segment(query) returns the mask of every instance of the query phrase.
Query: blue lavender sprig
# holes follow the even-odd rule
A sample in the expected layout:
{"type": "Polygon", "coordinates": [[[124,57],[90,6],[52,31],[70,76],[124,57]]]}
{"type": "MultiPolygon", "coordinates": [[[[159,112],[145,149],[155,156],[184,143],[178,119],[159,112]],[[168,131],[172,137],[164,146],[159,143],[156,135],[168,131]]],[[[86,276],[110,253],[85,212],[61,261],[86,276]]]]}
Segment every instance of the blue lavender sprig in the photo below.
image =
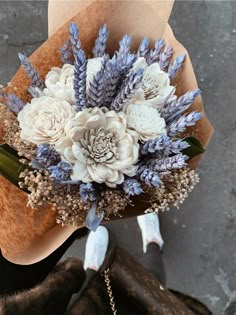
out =
{"type": "Polygon", "coordinates": [[[164,47],[165,47],[165,43],[163,39],[160,39],[155,42],[155,48],[151,50],[147,57],[147,61],[149,65],[155,62],[158,62],[159,60],[160,54],[164,47]]]}
{"type": "Polygon", "coordinates": [[[94,231],[95,232],[102,221],[104,216],[104,211],[99,217],[96,212],[97,208],[97,204],[98,203],[94,202],[87,215],[85,222],[85,226],[92,231],[94,231]]]}
{"type": "Polygon", "coordinates": [[[189,126],[194,126],[196,122],[202,118],[203,116],[203,114],[198,112],[192,112],[190,113],[180,117],[177,121],[175,121],[168,126],[167,131],[168,135],[171,137],[175,136],[176,134],[181,133],[189,126]]]}
{"type": "Polygon", "coordinates": [[[109,83],[105,81],[104,73],[105,71],[106,66],[110,59],[108,54],[103,55],[101,70],[97,72],[94,76],[93,80],[90,83],[87,94],[87,107],[97,107],[104,106],[105,90],[105,83],[109,83]]]}
{"type": "Polygon", "coordinates": [[[87,65],[87,61],[85,53],[81,48],[76,55],[75,57],[74,70],[74,79],[73,86],[75,94],[76,104],[75,103],[75,108],[77,112],[82,110],[86,107],[87,103],[86,96],[86,79],[87,65]]]}
{"type": "Polygon", "coordinates": [[[161,183],[160,177],[159,177],[158,173],[152,170],[145,166],[142,166],[138,171],[138,175],[141,181],[144,181],[148,186],[159,187],[160,187],[161,183]]]}
{"type": "Polygon", "coordinates": [[[71,59],[72,55],[71,50],[71,41],[69,40],[64,43],[64,44],[60,49],[60,54],[61,60],[63,64],[73,64],[72,60],[71,59]]]}
{"type": "Polygon", "coordinates": [[[43,168],[47,168],[51,166],[56,165],[61,161],[61,157],[60,156],[56,151],[52,145],[45,143],[38,145],[38,146],[35,152],[36,156],[35,159],[43,168]]]}
{"type": "Polygon", "coordinates": [[[37,87],[30,86],[29,88],[28,86],[28,91],[33,98],[37,98],[44,95],[42,91],[43,90],[41,90],[37,87]]]}
{"type": "Polygon", "coordinates": [[[143,38],[143,40],[141,42],[137,52],[137,58],[141,57],[145,57],[144,58],[147,56],[149,49],[149,39],[147,38],[143,38]]]}
{"type": "Polygon", "coordinates": [[[45,86],[45,84],[43,80],[41,78],[39,74],[30,62],[27,57],[25,53],[21,53],[19,52],[18,54],[21,64],[23,67],[26,73],[31,81],[31,85],[34,87],[37,87],[42,90],[45,86]]]}
{"type": "Polygon", "coordinates": [[[124,36],[119,43],[119,50],[117,54],[117,58],[118,62],[122,61],[126,59],[130,51],[131,43],[131,38],[130,36],[126,34],[125,36],[124,34],[124,36]]]}
{"type": "Polygon", "coordinates": [[[171,122],[179,116],[189,108],[195,99],[195,98],[201,94],[201,92],[199,89],[195,89],[197,90],[189,91],[180,97],[176,100],[166,104],[160,111],[161,116],[165,119],[167,124],[171,122]]]}
{"type": "Polygon", "coordinates": [[[151,139],[145,142],[142,147],[141,150],[141,154],[143,155],[147,155],[151,153],[151,154],[163,151],[168,147],[171,145],[171,138],[165,135],[162,136],[158,138],[152,139],[151,139]]]}
{"type": "Polygon", "coordinates": [[[142,146],[141,153],[142,155],[146,155],[150,154],[155,156],[159,154],[164,156],[168,156],[173,153],[176,154],[180,153],[181,151],[189,147],[189,143],[181,139],[174,141],[168,136],[164,135],[160,137],[155,139],[151,139],[144,143],[143,148],[142,146]]]}
{"type": "Polygon", "coordinates": [[[130,53],[131,39],[131,37],[130,36],[126,34],[119,43],[120,47],[116,57],[118,63],[124,71],[128,72],[131,68],[136,59],[136,57],[135,55],[130,53]]]}
{"type": "Polygon", "coordinates": [[[111,108],[117,112],[121,111],[123,106],[129,98],[133,95],[140,85],[141,82],[143,77],[144,69],[140,68],[135,71],[131,71],[128,76],[121,89],[116,97],[113,101],[111,105],[111,108]]]}
{"type": "Polygon", "coordinates": [[[13,113],[17,114],[23,109],[24,105],[25,105],[23,101],[14,94],[6,94],[2,96],[6,99],[6,104],[13,113]]]}
{"type": "Polygon", "coordinates": [[[94,77],[92,82],[90,84],[87,95],[87,107],[99,107],[103,105],[104,87],[104,72],[102,71],[98,71],[94,77]]]}
{"type": "Polygon", "coordinates": [[[127,179],[123,182],[122,187],[125,193],[130,196],[139,195],[143,193],[144,192],[141,186],[141,185],[136,179],[130,178],[131,179],[127,179]]]}
{"type": "Polygon", "coordinates": [[[151,159],[146,162],[146,166],[150,169],[156,172],[162,172],[169,171],[173,169],[180,169],[186,166],[186,160],[189,158],[181,153],[171,157],[160,159],[151,159]]]}
{"type": "Polygon", "coordinates": [[[119,86],[120,86],[120,83],[122,75],[122,70],[120,66],[115,57],[112,58],[112,59],[108,61],[105,67],[104,74],[104,106],[108,106],[107,107],[111,105],[112,101],[116,94],[119,86]]]}
{"type": "Polygon", "coordinates": [[[170,63],[170,59],[172,56],[173,52],[173,48],[169,46],[166,46],[162,52],[160,53],[159,58],[159,65],[161,69],[161,70],[165,71],[169,65],[170,63]]]}
{"type": "Polygon", "coordinates": [[[95,43],[95,47],[93,49],[93,53],[94,57],[102,57],[105,53],[106,48],[106,44],[109,34],[109,32],[105,23],[99,30],[98,38],[96,39],[95,43]]]}
{"type": "Polygon", "coordinates": [[[167,155],[172,154],[170,153],[178,154],[185,149],[191,146],[190,145],[188,142],[181,139],[176,139],[178,140],[173,141],[173,139],[170,146],[166,148],[165,153],[167,155]]]}
{"type": "Polygon", "coordinates": [[[72,24],[71,22],[69,29],[70,35],[70,39],[72,46],[73,54],[75,59],[78,53],[81,48],[81,43],[79,39],[79,30],[77,24],[73,22],[72,24]]]}
{"type": "Polygon", "coordinates": [[[170,80],[173,80],[175,78],[178,71],[182,66],[186,56],[184,53],[182,54],[176,58],[174,62],[172,64],[171,62],[168,69],[168,73],[170,80]]]}
{"type": "Polygon", "coordinates": [[[80,194],[82,201],[86,203],[86,202],[91,201],[93,202],[96,201],[98,193],[97,194],[97,190],[95,184],[91,183],[82,183],[80,186],[80,194]]]}
{"type": "Polygon", "coordinates": [[[178,99],[175,103],[170,106],[170,108],[172,112],[167,118],[166,120],[166,124],[168,125],[181,116],[192,104],[196,97],[200,95],[201,93],[202,92],[198,89],[191,91],[186,93],[178,99]]]}
{"type": "Polygon", "coordinates": [[[51,173],[51,175],[55,180],[59,182],[66,181],[70,180],[70,176],[72,172],[72,168],[70,164],[66,162],[61,161],[56,165],[49,166],[48,169],[51,173]]]}

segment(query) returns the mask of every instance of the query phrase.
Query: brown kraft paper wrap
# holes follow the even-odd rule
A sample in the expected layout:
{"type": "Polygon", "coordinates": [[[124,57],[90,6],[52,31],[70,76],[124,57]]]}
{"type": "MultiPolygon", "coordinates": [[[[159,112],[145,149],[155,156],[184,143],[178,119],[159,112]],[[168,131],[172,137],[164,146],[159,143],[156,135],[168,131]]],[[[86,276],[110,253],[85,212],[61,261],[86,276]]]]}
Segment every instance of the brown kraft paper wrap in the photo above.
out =
{"type": "MultiPolygon", "coordinates": [[[[193,69],[187,51],[175,38],[171,29],[167,23],[173,3],[172,1],[74,1],[74,2],[51,0],[49,4],[49,34],[53,33],[46,42],[33,53],[30,60],[43,78],[53,66],[61,66],[59,49],[69,37],[68,28],[72,21],[77,22],[80,30],[80,37],[83,49],[90,55],[100,26],[106,23],[110,32],[108,43],[108,52],[114,52],[118,47],[119,40],[127,33],[132,36],[132,50],[136,49],[143,37],[149,37],[153,46],[156,39],[164,38],[165,42],[173,47],[175,55],[186,52],[186,61],[176,80],[178,95],[197,88],[197,84],[193,69]]],[[[56,211],[52,211],[50,206],[35,210],[27,206],[27,195],[2,177],[0,177],[0,213],[1,217],[0,224],[0,248],[6,257],[14,254],[23,252],[35,246],[42,236],[47,234],[56,224],[56,211]]],[[[21,67],[12,79],[8,92],[13,92],[25,101],[29,100],[27,89],[30,83],[24,71],[21,67]]],[[[213,133],[213,129],[205,114],[203,119],[198,122],[189,132],[199,139],[202,145],[206,148],[213,133]]],[[[124,218],[141,214],[148,206],[148,199],[142,196],[134,199],[134,206],[129,206],[122,214],[124,218]]],[[[205,113],[201,97],[198,97],[190,109],[205,113]]],[[[200,160],[200,155],[190,161],[190,166],[195,168],[200,160]]]]}

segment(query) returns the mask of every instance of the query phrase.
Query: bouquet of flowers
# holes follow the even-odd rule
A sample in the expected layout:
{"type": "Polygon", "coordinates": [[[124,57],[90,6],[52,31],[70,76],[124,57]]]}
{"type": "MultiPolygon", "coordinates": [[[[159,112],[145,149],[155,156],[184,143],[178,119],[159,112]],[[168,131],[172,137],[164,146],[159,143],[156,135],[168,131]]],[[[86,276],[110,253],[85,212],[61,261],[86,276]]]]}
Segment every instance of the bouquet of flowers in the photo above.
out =
{"type": "Polygon", "coordinates": [[[48,49],[42,47],[37,54],[37,70],[32,58],[28,59],[24,53],[18,53],[22,67],[17,77],[17,86],[13,80],[6,88],[2,88],[0,113],[3,124],[2,133],[3,144],[0,148],[0,171],[3,176],[23,190],[29,207],[33,209],[52,208],[58,224],[66,225],[77,225],[83,223],[94,231],[102,220],[115,215],[122,216],[127,210],[132,211],[137,207],[147,212],[168,210],[171,205],[178,207],[185,199],[199,180],[198,176],[189,161],[194,161],[194,157],[204,152],[199,135],[200,122],[206,120],[202,111],[194,110],[194,101],[200,97],[200,89],[188,90],[182,93],[181,84],[185,62],[185,52],[174,58],[175,50],[162,39],[158,39],[152,44],[147,37],[142,38],[136,49],[131,48],[132,37],[126,33],[120,40],[116,50],[106,49],[109,37],[113,38],[106,24],[101,23],[92,50],[90,45],[83,46],[83,39],[76,23],[70,21],[63,28],[63,37],[57,32],[53,37],[58,51],[57,55],[48,49]],[[60,61],[45,65],[45,59],[57,60],[60,54],[60,61]],[[22,68],[29,77],[27,82],[22,68]],[[23,75],[22,86],[18,85],[23,75]]]}

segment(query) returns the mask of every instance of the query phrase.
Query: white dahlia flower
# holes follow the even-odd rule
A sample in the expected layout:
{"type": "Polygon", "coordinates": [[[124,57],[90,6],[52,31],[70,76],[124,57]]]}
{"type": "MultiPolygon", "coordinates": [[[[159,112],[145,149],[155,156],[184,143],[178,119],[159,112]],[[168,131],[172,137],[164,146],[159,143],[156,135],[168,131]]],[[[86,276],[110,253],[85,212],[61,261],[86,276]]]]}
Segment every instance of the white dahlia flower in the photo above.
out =
{"type": "Polygon", "coordinates": [[[176,99],[175,92],[175,87],[170,85],[170,80],[168,74],[160,69],[158,62],[154,63],[149,66],[147,64],[145,58],[141,57],[133,64],[133,69],[141,68],[145,69],[142,81],[142,84],[135,94],[133,98],[136,100],[148,100],[148,102],[158,107],[160,107],[165,103],[167,99],[171,101],[176,99]]]}
{"type": "Polygon", "coordinates": [[[54,67],[48,73],[46,76],[45,81],[46,88],[43,91],[44,95],[54,97],[60,100],[64,100],[68,102],[72,105],[74,105],[76,101],[75,99],[73,86],[74,72],[74,66],[70,64],[65,64],[62,68],[54,67]]]}
{"type": "Polygon", "coordinates": [[[31,103],[26,104],[23,108],[18,115],[18,119],[21,130],[21,134],[20,135],[22,139],[35,144],[39,144],[46,143],[58,145],[63,143],[66,139],[65,129],[65,125],[74,117],[76,113],[74,109],[68,102],[56,99],[52,97],[43,96],[41,97],[32,99],[31,103]]]}
{"type": "Polygon", "coordinates": [[[127,119],[124,113],[120,112],[110,111],[105,112],[98,108],[90,108],[80,112],[66,125],[66,133],[71,142],[69,146],[68,145],[57,147],[58,152],[63,155],[64,159],[73,165],[73,172],[71,176],[72,180],[81,180],[84,182],[91,182],[104,183],[110,187],[116,187],[117,184],[121,184],[124,180],[124,175],[133,176],[136,174],[137,166],[135,165],[138,161],[139,151],[138,136],[136,132],[127,129],[127,119]]]}
{"type": "Polygon", "coordinates": [[[148,101],[143,102],[138,100],[137,102],[128,106],[126,111],[128,127],[133,130],[139,135],[139,139],[143,142],[158,137],[162,135],[166,135],[166,126],[165,121],[160,115],[157,109],[152,106],[148,101]]]}

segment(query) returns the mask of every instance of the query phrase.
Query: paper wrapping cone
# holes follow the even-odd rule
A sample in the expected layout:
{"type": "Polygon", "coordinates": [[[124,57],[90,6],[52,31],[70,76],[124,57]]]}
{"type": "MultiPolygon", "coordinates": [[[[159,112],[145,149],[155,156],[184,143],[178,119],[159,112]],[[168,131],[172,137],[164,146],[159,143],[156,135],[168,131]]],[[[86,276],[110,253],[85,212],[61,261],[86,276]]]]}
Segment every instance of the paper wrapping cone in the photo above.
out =
{"type": "MultiPolygon", "coordinates": [[[[167,43],[174,47],[175,56],[187,50],[177,41],[167,23],[173,2],[168,1],[88,1],[62,2],[53,0],[49,4],[49,32],[54,34],[38,49],[32,55],[30,59],[43,78],[52,66],[61,66],[59,53],[59,49],[68,38],[68,25],[73,21],[77,22],[80,29],[80,35],[82,46],[87,53],[91,54],[99,27],[106,23],[110,32],[110,37],[108,43],[108,52],[114,52],[118,47],[118,42],[126,32],[132,36],[132,49],[136,49],[143,37],[148,37],[153,45],[156,39],[163,37],[167,43]],[[66,22],[74,13],[78,14],[66,22]],[[65,22],[62,28],[56,29],[65,22]]],[[[12,185],[4,178],[0,177],[0,211],[1,215],[0,226],[0,247],[7,257],[14,252],[21,252],[35,244],[40,237],[56,225],[55,219],[56,213],[50,207],[37,210],[27,207],[27,195],[22,191],[12,185]]],[[[198,87],[189,57],[187,53],[186,61],[178,81],[177,92],[181,94],[198,87]]],[[[8,90],[15,93],[25,101],[29,100],[27,89],[30,83],[23,69],[20,68],[11,81],[11,85],[8,90]]],[[[204,117],[191,131],[200,141],[205,148],[208,143],[213,131],[212,127],[205,114],[204,117]]],[[[148,201],[142,197],[134,200],[135,207],[128,207],[122,217],[133,216],[142,213],[148,206],[148,201]]],[[[201,96],[192,105],[191,110],[204,111],[201,96]]],[[[200,157],[191,160],[190,167],[196,167],[200,157]]]]}

